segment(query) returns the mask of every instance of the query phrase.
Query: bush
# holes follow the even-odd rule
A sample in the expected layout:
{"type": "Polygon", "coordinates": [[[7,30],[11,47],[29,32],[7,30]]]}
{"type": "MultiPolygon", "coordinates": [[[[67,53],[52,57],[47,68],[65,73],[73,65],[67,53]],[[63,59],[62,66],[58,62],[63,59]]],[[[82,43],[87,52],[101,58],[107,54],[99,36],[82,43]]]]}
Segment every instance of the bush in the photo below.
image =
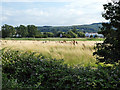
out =
{"type": "Polygon", "coordinates": [[[78,37],[83,37],[81,38],[85,37],[85,34],[83,32],[78,32],[77,35],[78,33],[78,37]]]}
{"type": "Polygon", "coordinates": [[[35,38],[42,38],[43,35],[41,34],[39,35],[35,35],[35,38]]]}
{"type": "Polygon", "coordinates": [[[63,64],[63,60],[59,60],[47,58],[43,56],[40,54],[32,52],[24,52],[9,50],[3,50],[2,55],[2,65],[3,71],[2,69],[3,75],[3,85],[2,83],[3,88],[32,88],[45,89],[49,88],[60,89],[77,89],[84,88],[88,89],[95,88],[101,89],[99,88],[112,88],[117,89],[115,88],[120,88],[120,65],[112,67],[103,67],[99,66],[98,68],[94,69],[93,69],[90,67],[79,67],[77,66],[73,67],[69,67],[65,64],[63,64]]]}

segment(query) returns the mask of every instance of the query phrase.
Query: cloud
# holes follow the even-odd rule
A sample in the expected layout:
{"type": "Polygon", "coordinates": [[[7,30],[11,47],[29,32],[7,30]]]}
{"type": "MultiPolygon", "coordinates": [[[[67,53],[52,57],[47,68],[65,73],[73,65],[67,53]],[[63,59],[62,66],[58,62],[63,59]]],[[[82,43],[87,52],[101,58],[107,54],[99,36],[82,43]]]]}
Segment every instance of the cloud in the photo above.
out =
{"type": "MultiPolygon", "coordinates": [[[[69,1],[69,2],[62,6],[58,7],[55,5],[51,7],[44,6],[44,4],[41,8],[38,4],[38,7],[35,2],[33,5],[36,5],[36,7],[27,8],[23,10],[21,5],[21,9],[13,8],[8,7],[4,6],[3,13],[2,21],[4,25],[6,22],[7,24],[18,25],[22,24],[27,25],[27,24],[44,25],[75,25],[86,24],[90,23],[101,22],[105,20],[101,17],[101,13],[103,12],[103,4],[104,4],[108,1],[104,0],[98,0],[100,1],[94,0],[73,0],[69,0],[69,1]]],[[[29,2],[25,4],[28,5],[29,5],[29,2]]],[[[68,1],[68,0],[62,0],[63,1],[68,1]]],[[[5,0],[3,1],[7,1],[9,0],[5,0]]],[[[58,0],[58,1],[62,1],[60,0],[58,0]]],[[[25,1],[27,0],[23,0],[25,1]]],[[[33,0],[29,0],[31,1],[33,0]]],[[[38,0],[40,1],[42,0],[38,0]]],[[[45,0],[47,1],[49,0],[45,0]]],[[[51,0],[53,1],[55,0],[51,0]]]]}
{"type": "Polygon", "coordinates": [[[1,31],[2,19],[2,6],[0,2],[0,29],[1,31]]]}
{"type": "MultiPolygon", "coordinates": [[[[81,1],[83,0],[2,0],[2,2],[76,2],[81,1]]],[[[90,2],[95,1],[100,2],[107,1],[111,1],[109,0],[98,0],[100,1],[96,0],[90,0],[92,1],[88,0],[84,0],[90,2]]],[[[115,1],[119,1],[117,0],[112,0],[115,1]]],[[[86,1],[86,3],[87,3],[87,2],[86,1]]]]}
{"type": "Polygon", "coordinates": [[[73,0],[2,0],[2,2],[71,2],[75,0],[73,0]]]}

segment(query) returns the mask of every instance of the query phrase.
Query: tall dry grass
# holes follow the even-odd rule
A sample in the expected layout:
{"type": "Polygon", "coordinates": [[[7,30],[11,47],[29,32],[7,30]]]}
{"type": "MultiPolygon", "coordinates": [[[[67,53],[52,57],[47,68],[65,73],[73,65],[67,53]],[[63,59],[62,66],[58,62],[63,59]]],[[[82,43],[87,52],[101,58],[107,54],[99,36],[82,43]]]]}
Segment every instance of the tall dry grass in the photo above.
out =
{"type": "MultiPolygon", "coordinates": [[[[79,64],[84,66],[93,65],[94,65],[96,61],[92,54],[93,54],[94,49],[93,48],[95,44],[96,43],[99,41],[78,41],[78,44],[76,45],[71,44],[71,41],[67,41],[66,43],[59,43],[59,41],[46,41],[48,42],[44,41],[24,41],[2,40],[1,42],[2,48],[7,47],[13,49],[19,50],[30,51],[38,52],[45,56],[49,58],[64,59],[65,63],[70,65],[79,64]]],[[[99,42],[101,42],[100,40],[99,42]]]]}

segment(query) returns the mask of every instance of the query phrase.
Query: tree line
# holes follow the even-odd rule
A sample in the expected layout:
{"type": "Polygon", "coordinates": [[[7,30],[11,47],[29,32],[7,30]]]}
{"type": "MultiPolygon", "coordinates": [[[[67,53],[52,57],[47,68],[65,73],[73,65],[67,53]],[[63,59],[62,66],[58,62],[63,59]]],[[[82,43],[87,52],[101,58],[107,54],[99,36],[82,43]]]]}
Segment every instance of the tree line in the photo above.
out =
{"type": "Polygon", "coordinates": [[[74,27],[78,30],[76,31],[83,32],[93,33],[94,32],[95,33],[99,31],[99,27],[102,27],[102,23],[93,23],[91,24],[87,24],[79,25],[65,26],[37,26],[38,30],[40,30],[42,32],[54,32],[54,30],[60,31],[63,32],[68,32],[68,31],[73,29],[74,27]]]}
{"type": "Polygon", "coordinates": [[[38,29],[35,25],[28,25],[26,26],[22,25],[15,27],[14,27],[10,25],[9,25],[6,24],[2,26],[2,31],[1,29],[2,33],[2,38],[7,38],[7,37],[12,38],[16,38],[20,37],[18,38],[28,37],[41,38],[54,37],[69,38],[86,37],[85,36],[84,32],[82,32],[78,31],[75,27],[73,29],[66,32],[59,31],[55,30],[52,31],[54,32],[42,32],[39,30],[38,29]]]}

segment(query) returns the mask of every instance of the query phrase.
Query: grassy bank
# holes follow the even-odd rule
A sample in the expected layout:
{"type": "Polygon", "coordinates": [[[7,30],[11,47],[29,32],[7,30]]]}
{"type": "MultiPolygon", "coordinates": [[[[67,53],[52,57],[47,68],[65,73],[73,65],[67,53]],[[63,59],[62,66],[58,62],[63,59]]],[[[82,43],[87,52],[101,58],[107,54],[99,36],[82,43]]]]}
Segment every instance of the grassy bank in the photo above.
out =
{"type": "Polygon", "coordinates": [[[74,40],[79,41],[103,41],[105,39],[101,38],[5,38],[3,39],[2,37],[2,40],[32,40],[45,41],[64,41],[62,40],[70,41],[74,40]]]}

